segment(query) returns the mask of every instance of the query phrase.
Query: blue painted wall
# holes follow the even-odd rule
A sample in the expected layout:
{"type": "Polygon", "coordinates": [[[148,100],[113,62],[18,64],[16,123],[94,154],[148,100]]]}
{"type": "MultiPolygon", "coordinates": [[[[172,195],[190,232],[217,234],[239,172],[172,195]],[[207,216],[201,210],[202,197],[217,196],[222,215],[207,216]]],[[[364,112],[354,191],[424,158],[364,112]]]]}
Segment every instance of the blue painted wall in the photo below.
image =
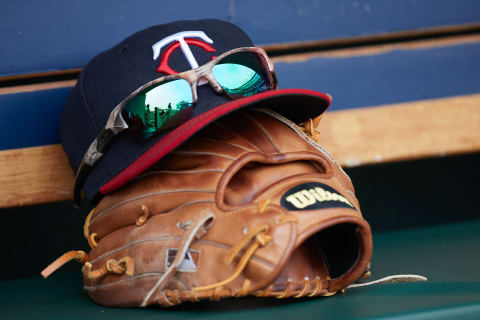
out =
{"type": "MultiPolygon", "coordinates": [[[[307,88],[329,93],[334,97],[330,111],[368,106],[476,93],[480,93],[480,64],[477,59],[480,55],[480,43],[418,50],[401,50],[375,55],[340,58],[318,58],[296,63],[279,63],[275,64],[281,88],[307,88]]],[[[0,150],[58,143],[58,125],[59,117],[70,88],[4,95],[0,95],[0,150]]],[[[452,109],[452,117],[456,113],[452,109]]]]}
{"type": "Polygon", "coordinates": [[[71,88],[60,88],[56,89],[39,91],[4,95],[0,95],[0,150],[42,145],[54,144],[59,142],[59,127],[60,115],[71,88]]]}
{"type": "Polygon", "coordinates": [[[145,27],[181,19],[216,18],[231,21],[247,31],[256,44],[266,44],[357,36],[448,25],[480,22],[480,1],[472,0],[390,0],[386,1],[370,0],[274,0],[267,1],[249,0],[236,1],[192,0],[140,0],[136,1],[104,0],[53,0],[49,1],[1,1],[0,6],[0,37],[2,48],[0,52],[0,76],[81,67],[96,54],[110,47],[129,35],[145,27]]]}
{"type": "Polygon", "coordinates": [[[476,93],[480,93],[480,42],[462,45],[418,50],[397,50],[383,54],[360,56],[345,58],[319,58],[299,63],[276,63],[276,68],[280,86],[284,88],[299,86],[303,88],[317,90],[329,93],[333,96],[331,111],[377,105],[476,93]]]}

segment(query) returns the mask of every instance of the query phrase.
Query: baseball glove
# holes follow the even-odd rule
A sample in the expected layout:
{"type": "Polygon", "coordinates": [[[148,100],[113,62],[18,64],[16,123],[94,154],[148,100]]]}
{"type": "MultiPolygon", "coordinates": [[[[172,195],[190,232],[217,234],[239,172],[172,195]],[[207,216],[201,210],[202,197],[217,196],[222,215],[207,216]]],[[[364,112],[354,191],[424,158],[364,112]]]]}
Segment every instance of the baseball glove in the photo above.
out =
{"type": "Polygon", "coordinates": [[[340,291],[367,273],[372,251],[371,229],[361,214],[351,181],[332,157],[315,142],[318,135],[313,120],[300,127],[272,111],[259,109],[247,112],[237,112],[209,125],[128,185],[104,197],[86,219],[84,233],[91,247],[91,252],[72,251],[59,258],[42,273],[44,277],[72,258],[83,263],[84,288],[95,302],[108,306],[145,306],[153,304],[172,306],[182,302],[252,295],[277,298],[327,296],[340,291]]]}

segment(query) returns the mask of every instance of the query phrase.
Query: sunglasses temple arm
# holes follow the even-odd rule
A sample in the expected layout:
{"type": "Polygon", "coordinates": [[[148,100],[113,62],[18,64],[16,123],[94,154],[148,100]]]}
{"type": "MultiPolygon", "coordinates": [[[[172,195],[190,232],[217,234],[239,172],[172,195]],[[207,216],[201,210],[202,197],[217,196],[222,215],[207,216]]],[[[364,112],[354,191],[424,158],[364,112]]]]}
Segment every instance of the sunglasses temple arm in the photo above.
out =
{"type": "Polygon", "coordinates": [[[77,172],[75,180],[73,196],[74,205],[76,208],[80,208],[81,200],[81,192],[83,183],[86,177],[90,172],[93,167],[94,166],[87,165],[82,159],[82,162],[77,172]]]}
{"type": "Polygon", "coordinates": [[[278,79],[277,79],[275,71],[272,70],[271,72],[273,83],[273,89],[277,89],[278,87],[278,79]]]}
{"type": "Polygon", "coordinates": [[[272,70],[271,72],[273,81],[273,89],[277,90],[276,89],[278,88],[278,84],[277,73],[276,75],[275,71],[272,70]]]}
{"type": "Polygon", "coordinates": [[[83,158],[81,163],[77,171],[76,177],[75,179],[73,196],[74,202],[74,206],[78,208],[81,202],[81,192],[84,181],[93,168],[96,163],[100,160],[103,155],[106,148],[116,133],[113,129],[103,129],[101,132],[89,147],[83,158]]]}

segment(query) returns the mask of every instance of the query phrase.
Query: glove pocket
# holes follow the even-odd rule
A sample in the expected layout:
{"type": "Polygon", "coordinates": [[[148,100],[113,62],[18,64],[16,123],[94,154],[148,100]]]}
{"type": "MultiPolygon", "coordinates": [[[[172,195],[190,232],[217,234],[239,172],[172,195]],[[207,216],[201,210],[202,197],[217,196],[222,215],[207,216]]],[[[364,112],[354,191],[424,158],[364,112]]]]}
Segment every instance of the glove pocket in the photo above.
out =
{"type": "Polygon", "coordinates": [[[288,214],[296,219],[297,236],[294,248],[280,275],[275,281],[276,291],[282,288],[291,295],[310,294],[325,294],[320,288],[333,292],[343,289],[362,275],[367,267],[372,253],[372,240],[370,226],[362,217],[357,200],[354,195],[333,178],[327,179],[319,175],[302,175],[283,180],[260,194],[253,202],[261,203],[267,201],[286,210],[288,214]],[[288,290],[288,286],[301,285],[306,289],[302,291],[288,290]]]}

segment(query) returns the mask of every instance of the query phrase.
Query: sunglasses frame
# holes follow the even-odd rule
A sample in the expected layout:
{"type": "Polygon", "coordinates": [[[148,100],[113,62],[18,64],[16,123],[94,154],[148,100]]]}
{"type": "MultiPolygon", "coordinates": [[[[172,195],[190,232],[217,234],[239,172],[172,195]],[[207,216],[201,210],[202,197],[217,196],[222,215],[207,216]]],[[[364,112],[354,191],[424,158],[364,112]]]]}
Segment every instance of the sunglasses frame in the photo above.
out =
{"type": "Polygon", "coordinates": [[[224,93],[232,99],[237,99],[242,97],[233,96],[227,93],[218,83],[212,73],[212,68],[227,56],[240,52],[252,52],[258,54],[265,70],[273,91],[278,88],[278,82],[275,73],[273,64],[263,49],[256,47],[243,47],[230,50],[216,57],[207,63],[197,68],[185,71],[177,74],[159,77],[141,86],[120,102],[111,112],[105,126],[89,147],[85,154],[77,171],[74,187],[74,205],[79,207],[81,190],[84,180],[93,167],[102,157],[106,148],[114,136],[130,127],[123,118],[121,112],[126,104],[133,98],[145,90],[161,82],[169,80],[182,79],[186,80],[190,85],[192,92],[192,104],[198,101],[197,86],[207,83],[219,94],[224,93]]]}

